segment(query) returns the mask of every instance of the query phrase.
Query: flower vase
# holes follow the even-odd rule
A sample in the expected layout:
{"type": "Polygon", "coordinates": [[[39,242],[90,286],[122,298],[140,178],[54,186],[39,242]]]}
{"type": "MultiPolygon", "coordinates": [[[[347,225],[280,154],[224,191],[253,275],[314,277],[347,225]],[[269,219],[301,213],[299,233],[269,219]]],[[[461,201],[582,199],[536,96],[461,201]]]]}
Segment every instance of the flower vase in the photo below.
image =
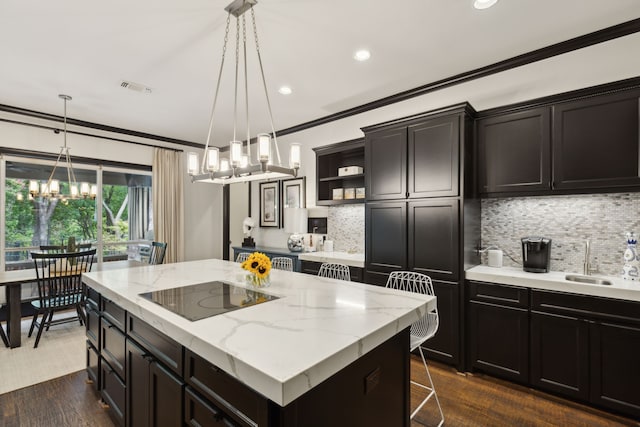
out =
{"type": "Polygon", "coordinates": [[[246,280],[247,284],[255,288],[265,288],[269,286],[270,286],[270,275],[267,275],[261,278],[257,276],[259,275],[249,273],[251,274],[246,274],[246,280]]]}

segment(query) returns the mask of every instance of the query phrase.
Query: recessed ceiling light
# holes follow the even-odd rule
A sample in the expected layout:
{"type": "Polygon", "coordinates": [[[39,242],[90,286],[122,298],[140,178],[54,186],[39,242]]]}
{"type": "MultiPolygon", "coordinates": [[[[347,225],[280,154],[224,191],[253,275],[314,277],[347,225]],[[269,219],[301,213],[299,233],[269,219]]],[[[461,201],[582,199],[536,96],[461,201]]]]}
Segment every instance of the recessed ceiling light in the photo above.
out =
{"type": "Polygon", "coordinates": [[[354,57],[355,60],[360,61],[365,61],[369,59],[371,55],[369,51],[364,49],[363,49],[355,52],[354,57]]]}
{"type": "Polygon", "coordinates": [[[286,86],[281,86],[278,90],[279,93],[283,95],[289,95],[292,93],[292,89],[290,87],[286,86]]]}
{"type": "Polygon", "coordinates": [[[498,0],[475,0],[474,5],[475,8],[480,10],[489,8],[497,3],[498,0]]]}

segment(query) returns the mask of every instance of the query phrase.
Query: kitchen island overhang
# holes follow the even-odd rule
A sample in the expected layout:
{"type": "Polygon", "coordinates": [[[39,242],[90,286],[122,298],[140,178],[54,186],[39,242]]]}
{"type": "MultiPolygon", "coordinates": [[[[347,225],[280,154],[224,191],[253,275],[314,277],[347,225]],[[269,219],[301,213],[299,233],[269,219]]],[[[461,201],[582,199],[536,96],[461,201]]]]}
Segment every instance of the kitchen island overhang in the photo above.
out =
{"type": "Polygon", "coordinates": [[[275,300],[193,322],[167,310],[140,296],[141,293],[190,285],[213,280],[223,280],[242,286],[245,272],[237,263],[218,260],[197,261],[84,274],[83,279],[88,286],[225,372],[279,405],[284,407],[380,345],[399,334],[436,305],[435,297],[407,293],[370,285],[335,280],[277,270],[271,272],[271,287],[262,291],[280,297],[275,300]]]}

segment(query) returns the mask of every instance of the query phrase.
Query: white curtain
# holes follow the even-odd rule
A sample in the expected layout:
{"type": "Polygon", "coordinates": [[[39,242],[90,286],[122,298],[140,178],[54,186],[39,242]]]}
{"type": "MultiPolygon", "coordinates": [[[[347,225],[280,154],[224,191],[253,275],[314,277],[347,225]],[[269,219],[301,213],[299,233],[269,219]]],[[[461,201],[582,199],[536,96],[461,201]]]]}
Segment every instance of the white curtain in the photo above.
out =
{"type": "Polygon", "coordinates": [[[184,197],[183,190],[184,168],[183,153],[170,150],[155,148],[152,169],[152,183],[155,241],[168,243],[164,262],[169,263],[184,261],[184,197]]]}

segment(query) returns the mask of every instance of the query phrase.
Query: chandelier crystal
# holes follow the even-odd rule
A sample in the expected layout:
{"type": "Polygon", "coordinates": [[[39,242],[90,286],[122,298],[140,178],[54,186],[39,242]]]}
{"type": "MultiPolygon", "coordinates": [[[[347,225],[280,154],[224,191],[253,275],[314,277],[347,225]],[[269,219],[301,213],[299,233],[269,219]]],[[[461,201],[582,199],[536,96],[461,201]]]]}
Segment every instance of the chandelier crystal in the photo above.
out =
{"type": "Polygon", "coordinates": [[[260,53],[256,23],[253,7],[258,0],[235,0],[224,9],[228,12],[226,24],[222,56],[211,113],[207,138],[203,157],[200,162],[197,152],[187,152],[187,171],[193,182],[206,182],[222,184],[296,176],[301,163],[301,155],[300,144],[294,143],[290,144],[289,161],[288,167],[281,165],[280,153],[273,121],[273,117],[260,53]],[[231,15],[236,18],[236,26],[234,105],[233,139],[229,146],[229,158],[221,158],[219,147],[210,147],[214,124],[214,119],[229,34],[231,15]],[[247,52],[246,39],[247,29],[245,14],[248,10],[250,12],[260,76],[264,90],[271,128],[271,133],[261,133],[256,136],[257,155],[254,160],[251,155],[251,139],[249,121],[249,103],[247,67],[247,52]],[[238,96],[240,52],[243,51],[244,84],[247,134],[244,143],[237,138],[238,96]]]}

